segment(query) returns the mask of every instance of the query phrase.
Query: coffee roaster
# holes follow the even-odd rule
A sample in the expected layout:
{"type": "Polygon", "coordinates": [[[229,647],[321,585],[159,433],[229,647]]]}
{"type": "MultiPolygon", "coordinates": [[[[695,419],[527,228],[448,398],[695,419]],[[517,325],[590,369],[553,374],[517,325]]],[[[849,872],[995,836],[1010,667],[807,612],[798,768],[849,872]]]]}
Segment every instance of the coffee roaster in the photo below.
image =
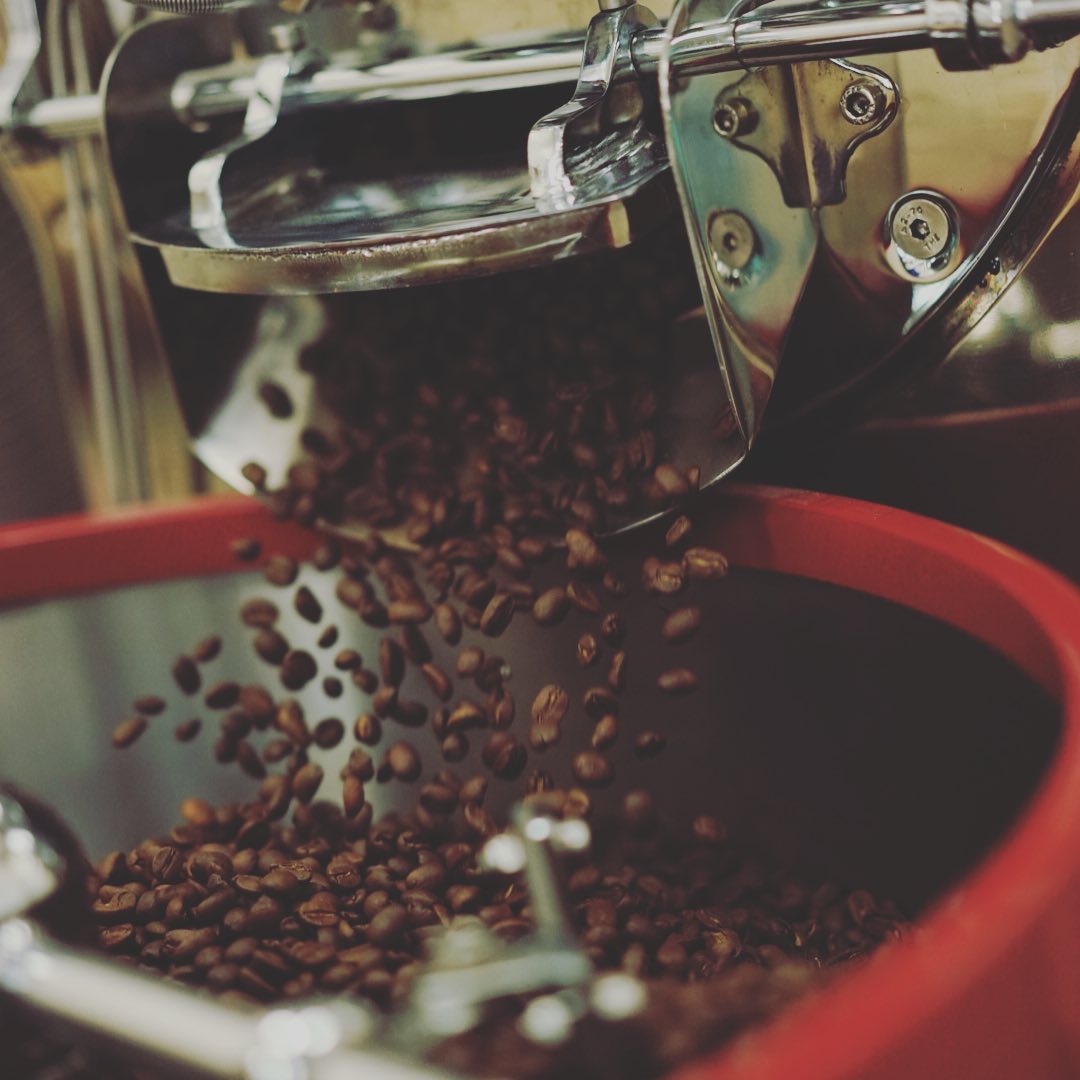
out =
{"type": "MultiPolygon", "coordinates": [[[[55,148],[63,161],[74,236],[69,309],[80,312],[90,411],[86,438],[98,449],[97,488],[107,500],[150,494],[162,484],[140,446],[176,446],[171,401],[148,414],[143,404],[166,381],[152,362],[163,350],[196,454],[230,484],[254,446],[278,476],[297,446],[279,427],[267,430],[251,391],[270,372],[289,379],[298,352],[325,332],[336,306],[393,288],[427,293],[452,279],[524,280],[580,263],[583,281],[627,290],[610,266],[688,243],[701,308],[681,324],[671,351],[676,392],[669,438],[674,460],[717,480],[741,463],[767,477],[851,487],[1010,534],[1007,520],[1048,517],[1057,489],[1040,489],[1044,516],[1023,501],[1032,477],[1065,473],[1071,442],[1031,445],[1025,418],[1046,433],[1065,425],[1077,382],[1071,296],[1075,48],[1069,5],[678,5],[665,25],[643,6],[603,3],[585,33],[485,41],[434,51],[423,43],[424,25],[405,29],[388,3],[287,12],[261,6],[165,5],[180,18],[141,18],[104,63],[105,30],[78,9],[48,13],[27,2],[6,4],[8,56],[2,119],[13,152],[24,160],[55,148]],[[991,508],[1003,483],[1025,509],[1018,515],[991,508]],[[987,436],[983,422],[1014,420],[987,436]],[[861,423],[855,443],[836,440],[861,423]]],[[[1050,522],[1013,534],[1067,562],[1050,522]]],[[[295,435],[315,404],[299,408],[295,435]]]]}

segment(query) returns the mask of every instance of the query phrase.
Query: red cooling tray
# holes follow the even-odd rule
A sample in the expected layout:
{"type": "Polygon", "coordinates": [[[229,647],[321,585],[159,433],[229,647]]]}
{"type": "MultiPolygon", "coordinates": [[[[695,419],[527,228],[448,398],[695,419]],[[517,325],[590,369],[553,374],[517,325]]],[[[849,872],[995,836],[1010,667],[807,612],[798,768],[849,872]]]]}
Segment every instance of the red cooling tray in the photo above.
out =
{"type": "MultiPolygon", "coordinates": [[[[820,580],[900,603],[953,625],[1010,658],[1060,702],[1063,716],[1062,739],[1041,787],[997,850],[929,913],[913,943],[883,951],[863,967],[723,1051],[680,1070],[678,1080],[840,1080],[1052,1080],[1080,1077],[1080,594],[1069,583],[1022,555],[978,536],[910,514],[837,497],[733,485],[713,501],[708,529],[735,564],[820,580]]],[[[257,532],[275,550],[302,556],[313,546],[310,533],[272,520],[255,502],[229,497],[180,506],[20,525],[0,530],[0,597],[9,602],[229,569],[228,538],[257,532]]]]}

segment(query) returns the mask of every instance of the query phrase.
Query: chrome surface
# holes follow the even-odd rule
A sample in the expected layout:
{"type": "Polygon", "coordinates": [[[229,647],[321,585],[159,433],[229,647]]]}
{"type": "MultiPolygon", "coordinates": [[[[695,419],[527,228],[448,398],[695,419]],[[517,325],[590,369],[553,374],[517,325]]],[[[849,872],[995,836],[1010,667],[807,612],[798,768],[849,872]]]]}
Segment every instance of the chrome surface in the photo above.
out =
{"type": "Polygon", "coordinates": [[[886,240],[886,260],[900,276],[924,282],[931,282],[945,278],[955,266],[958,257],[957,238],[957,215],[954,207],[943,197],[933,192],[919,192],[903,196],[887,213],[884,227],[886,240]]]}
{"type": "MultiPolygon", "coordinates": [[[[54,893],[58,886],[62,869],[58,855],[43,839],[35,834],[23,809],[15,799],[4,792],[0,792],[0,931],[5,920],[23,915],[54,893]]],[[[5,970],[3,950],[0,945],[0,978],[5,970]]]]}
{"type": "Polygon", "coordinates": [[[531,196],[540,212],[555,212],[616,195],[621,191],[649,181],[667,168],[662,137],[648,126],[645,98],[650,89],[637,80],[632,66],[631,47],[634,36],[643,29],[657,25],[657,17],[641,4],[629,4],[602,11],[592,18],[586,37],[577,85],[569,102],[536,122],[529,133],[527,148],[531,196]]]}

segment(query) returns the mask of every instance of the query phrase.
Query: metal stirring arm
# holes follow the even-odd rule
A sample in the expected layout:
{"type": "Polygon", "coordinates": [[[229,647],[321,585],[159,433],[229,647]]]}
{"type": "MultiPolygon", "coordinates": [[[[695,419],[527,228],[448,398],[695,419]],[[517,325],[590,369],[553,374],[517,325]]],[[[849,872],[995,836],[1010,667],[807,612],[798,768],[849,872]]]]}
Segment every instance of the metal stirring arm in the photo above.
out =
{"type": "Polygon", "coordinates": [[[564,853],[586,849],[590,831],[583,821],[558,822],[522,807],[515,808],[513,831],[494,838],[486,848],[485,861],[495,872],[525,872],[535,917],[535,934],[509,947],[476,923],[450,929],[436,948],[435,957],[417,982],[404,1011],[385,1024],[356,1002],[314,1000],[294,1008],[250,1009],[226,1006],[202,995],[57,942],[33,915],[58,890],[65,870],[63,858],[37,834],[19,801],[0,790],[0,991],[47,1015],[126,1048],[211,1077],[254,1080],[368,1078],[372,1080],[436,1080],[451,1076],[422,1060],[426,1052],[447,1037],[470,1030],[482,1019],[484,1007],[498,999],[563,992],[561,998],[535,997],[539,1011],[526,1007],[521,1028],[526,1037],[537,1034],[550,1044],[552,1004],[566,1011],[565,1038],[576,1020],[591,1010],[608,1020],[626,1019],[644,1006],[644,987],[625,975],[594,977],[591,965],[577,945],[558,882],[557,859],[564,853]],[[545,1022],[536,1033],[529,1025],[539,1012],[545,1022]]]}

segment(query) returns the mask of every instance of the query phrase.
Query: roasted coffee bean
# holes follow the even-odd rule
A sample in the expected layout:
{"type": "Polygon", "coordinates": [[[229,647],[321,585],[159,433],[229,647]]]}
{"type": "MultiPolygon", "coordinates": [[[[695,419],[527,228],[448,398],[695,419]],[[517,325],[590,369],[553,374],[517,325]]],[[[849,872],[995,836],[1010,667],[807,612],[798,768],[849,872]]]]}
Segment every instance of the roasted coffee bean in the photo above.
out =
{"type": "Polygon", "coordinates": [[[504,730],[512,725],[516,712],[516,703],[514,697],[508,692],[504,690],[496,690],[489,695],[486,705],[491,727],[496,730],[504,730]]]}
{"type": "Polygon", "coordinates": [[[400,644],[410,662],[420,666],[432,661],[432,651],[424,634],[417,624],[407,624],[402,626],[400,633],[400,644]]]}
{"type": "Polygon", "coordinates": [[[216,824],[216,814],[210,803],[203,799],[195,797],[190,797],[183,800],[180,805],[180,816],[190,824],[202,828],[206,828],[216,824]]]}
{"type": "Polygon", "coordinates": [[[313,624],[319,623],[323,616],[322,606],[312,592],[305,586],[300,586],[294,595],[294,607],[298,614],[307,621],[313,624]]]}
{"type": "Polygon", "coordinates": [[[148,717],[160,715],[165,710],[166,704],[163,698],[153,695],[145,695],[136,698],[133,704],[134,711],[148,717]]]}
{"type": "Polygon", "coordinates": [[[665,671],[658,677],[657,684],[661,689],[670,694],[683,694],[691,692],[697,688],[697,679],[693,672],[685,668],[678,668],[665,671]]]}
{"type": "Polygon", "coordinates": [[[363,692],[370,695],[374,693],[378,686],[378,676],[372,671],[360,668],[353,671],[351,677],[354,684],[363,692]]]}
{"type": "Polygon", "coordinates": [[[595,686],[586,690],[582,700],[584,708],[588,716],[595,720],[609,714],[617,714],[619,709],[619,702],[611,690],[604,686],[595,686]]]}
{"type": "Polygon", "coordinates": [[[334,665],[339,671],[354,671],[362,666],[362,658],[360,654],[352,649],[344,649],[335,656],[334,665]]]}
{"type": "Polygon", "coordinates": [[[396,714],[398,703],[398,689],[393,686],[383,686],[372,697],[372,709],[379,718],[386,718],[396,714]]]}
{"type": "Polygon", "coordinates": [[[262,687],[255,685],[245,685],[239,691],[238,702],[240,709],[258,726],[263,726],[271,721],[275,712],[275,704],[270,694],[262,687]]]}
{"type": "Polygon", "coordinates": [[[436,628],[443,639],[447,644],[454,646],[458,644],[461,638],[462,630],[461,620],[456,611],[449,603],[439,603],[434,606],[434,616],[436,628]]]}
{"type": "Polygon", "coordinates": [[[653,796],[648,791],[641,789],[636,789],[629,792],[624,796],[622,804],[622,818],[630,832],[635,835],[643,835],[652,831],[658,825],[658,814],[653,796]]]}
{"type": "Polygon", "coordinates": [[[469,743],[465,735],[457,732],[451,732],[442,739],[440,745],[440,752],[445,761],[452,763],[461,762],[469,753],[469,743]]]}
{"type": "Polygon", "coordinates": [[[608,714],[600,718],[595,727],[591,739],[591,744],[594,750],[603,750],[614,744],[618,735],[618,719],[613,715],[608,714]]]}
{"type": "Polygon", "coordinates": [[[201,687],[201,676],[194,660],[187,656],[180,656],[174,662],[172,668],[172,676],[176,684],[182,693],[190,696],[198,692],[201,687]]]}
{"type": "Polygon", "coordinates": [[[486,636],[495,637],[500,635],[509,627],[514,611],[513,597],[507,592],[498,592],[491,599],[485,607],[481,616],[480,629],[486,636]]]}
{"type": "Polygon", "coordinates": [[[283,686],[287,689],[294,692],[301,689],[317,676],[318,672],[317,664],[311,654],[303,650],[294,649],[289,651],[282,659],[281,664],[280,678],[283,686]]]}
{"type": "Polygon", "coordinates": [[[358,741],[370,746],[375,746],[382,738],[382,725],[378,718],[370,713],[360,714],[355,722],[354,727],[354,736],[358,741]]]}
{"type": "Polygon", "coordinates": [[[728,560],[720,551],[704,547],[691,547],[684,552],[682,562],[687,574],[692,578],[702,580],[718,580],[726,576],[728,569],[728,560]]]}
{"type": "Polygon", "coordinates": [[[561,741],[562,733],[561,727],[555,724],[539,723],[533,723],[530,727],[528,735],[529,742],[533,749],[539,751],[545,750],[561,741]]]}
{"type": "Polygon", "coordinates": [[[545,686],[539,691],[533,701],[531,708],[531,717],[534,724],[557,726],[563,721],[569,709],[569,696],[563,687],[553,683],[545,686]]]}
{"type": "Polygon", "coordinates": [[[266,380],[260,383],[258,391],[260,398],[272,416],[276,419],[288,419],[293,415],[294,409],[292,401],[288,393],[279,383],[270,380],[266,380]]]}
{"type": "Polygon", "coordinates": [[[202,639],[200,643],[191,650],[191,654],[200,664],[207,664],[216,659],[221,650],[221,638],[216,634],[212,634],[202,639]]]}
{"type": "Polygon", "coordinates": [[[576,653],[579,664],[586,667],[591,666],[598,659],[600,652],[600,646],[597,637],[589,632],[581,635],[577,643],[576,653]]]}
{"type": "Polygon", "coordinates": [[[380,671],[383,683],[388,686],[399,687],[404,677],[405,669],[405,657],[402,648],[396,641],[389,637],[384,637],[380,643],[378,657],[380,671]]]}
{"type": "Polygon", "coordinates": [[[137,715],[116,726],[112,733],[112,743],[115,748],[126,748],[130,746],[146,731],[148,724],[146,717],[137,715]]]}
{"type": "Polygon", "coordinates": [[[326,540],[318,546],[312,555],[312,563],[319,570],[323,572],[329,571],[338,565],[341,557],[341,550],[333,540],[326,540]]]}
{"type": "Polygon", "coordinates": [[[524,769],[527,761],[527,753],[524,746],[514,737],[505,732],[495,732],[487,739],[482,752],[482,760],[497,778],[508,780],[518,779],[524,769]]]}
{"type": "Polygon", "coordinates": [[[564,588],[555,586],[541,593],[533,605],[532,612],[535,621],[542,626],[554,626],[561,622],[569,609],[569,602],[564,588]]]}
{"type": "Polygon", "coordinates": [[[200,732],[202,727],[202,721],[198,718],[193,718],[178,724],[174,731],[174,735],[177,741],[184,743],[194,740],[200,732]]]}
{"type": "Polygon", "coordinates": [[[342,695],[344,688],[343,683],[337,677],[331,676],[326,676],[322,682],[322,688],[325,695],[330,698],[334,699],[338,698],[342,695]]]}
{"type": "Polygon", "coordinates": [[[642,582],[647,591],[662,595],[670,595],[681,591],[685,585],[686,576],[681,563],[669,562],[663,562],[653,556],[645,560],[642,567],[642,582]]]}
{"type": "Polygon", "coordinates": [[[331,648],[336,644],[339,638],[339,630],[335,625],[329,625],[320,634],[317,640],[317,645],[321,648],[331,648]]]}
{"type": "Polygon", "coordinates": [[[444,702],[449,700],[453,690],[453,683],[443,670],[433,663],[426,663],[421,666],[421,671],[432,691],[439,700],[444,702]]]}
{"type": "Polygon", "coordinates": [[[267,562],[263,571],[265,579],[271,584],[281,587],[291,586],[296,580],[299,570],[299,566],[295,560],[285,555],[273,555],[267,562]]]}
{"type": "Polygon", "coordinates": [[[653,731],[642,731],[635,740],[635,754],[640,758],[646,759],[654,757],[660,754],[666,746],[666,738],[660,733],[653,731]]]}
{"type": "Polygon", "coordinates": [[[475,647],[467,647],[459,653],[456,663],[456,669],[459,676],[466,677],[474,677],[482,667],[485,658],[482,650],[475,647]]]}
{"type": "Polygon", "coordinates": [[[310,802],[321,784],[324,775],[321,767],[311,761],[297,770],[292,779],[292,788],[294,796],[302,803],[310,802]]]}
{"type": "Polygon", "coordinates": [[[275,665],[281,664],[291,648],[288,642],[278,631],[268,628],[258,631],[253,640],[253,647],[258,656],[268,663],[275,665]]]}
{"type": "Polygon", "coordinates": [[[607,682],[613,691],[620,693],[625,689],[626,677],[626,667],[627,655],[625,650],[619,650],[612,656],[607,675],[607,682]]]}
{"type": "Polygon", "coordinates": [[[241,606],[241,618],[245,625],[255,628],[265,628],[273,626],[279,617],[278,606],[268,599],[260,598],[255,598],[247,601],[241,606]]]}
{"type": "Polygon", "coordinates": [[[296,747],[305,747],[311,742],[311,736],[306,723],[303,709],[295,699],[286,699],[279,704],[274,719],[274,727],[290,740],[296,747]]]}
{"type": "Polygon", "coordinates": [[[393,600],[387,607],[388,620],[396,625],[424,623],[432,616],[432,609],[423,599],[410,599],[408,600],[393,600]]]}
{"type": "Polygon", "coordinates": [[[388,747],[385,760],[392,774],[396,779],[406,782],[414,781],[419,777],[421,770],[421,763],[420,758],[414,747],[409,742],[399,741],[388,747]]]}
{"type": "Polygon", "coordinates": [[[239,701],[240,689],[239,684],[229,681],[222,681],[211,687],[204,696],[204,702],[208,708],[219,710],[231,708],[239,701]]]}
{"type": "Polygon", "coordinates": [[[672,523],[665,534],[665,543],[667,547],[676,547],[688,536],[692,529],[692,523],[690,519],[684,515],[679,515],[672,523]]]}
{"type": "Polygon", "coordinates": [[[230,551],[234,559],[243,562],[252,562],[258,558],[262,550],[260,542],[255,538],[238,538],[230,542],[230,551]]]}
{"type": "Polygon", "coordinates": [[[625,637],[626,631],[625,623],[621,615],[617,612],[610,612],[603,617],[601,624],[601,634],[606,641],[614,646],[621,643],[625,637]]]}
{"type": "Polygon", "coordinates": [[[587,751],[579,754],[574,758],[573,767],[574,775],[578,782],[587,787],[598,788],[609,786],[614,780],[614,768],[605,756],[593,751],[587,751]]]}
{"type": "Polygon", "coordinates": [[[662,625],[661,632],[665,640],[673,643],[685,641],[694,635],[700,626],[702,615],[701,608],[691,606],[678,609],[667,616],[662,625]]]}
{"type": "Polygon", "coordinates": [[[331,749],[340,743],[344,735],[344,726],[341,720],[336,718],[327,718],[316,724],[312,736],[314,743],[322,749],[331,749]]]}
{"type": "Polygon", "coordinates": [[[589,614],[595,614],[599,612],[601,607],[600,597],[591,586],[583,582],[575,580],[566,585],[565,594],[569,601],[580,610],[589,614]]]}
{"type": "Polygon", "coordinates": [[[595,569],[603,566],[606,560],[592,536],[584,530],[575,528],[567,531],[565,535],[565,540],[569,557],[573,565],[585,569],[595,569]]]}

